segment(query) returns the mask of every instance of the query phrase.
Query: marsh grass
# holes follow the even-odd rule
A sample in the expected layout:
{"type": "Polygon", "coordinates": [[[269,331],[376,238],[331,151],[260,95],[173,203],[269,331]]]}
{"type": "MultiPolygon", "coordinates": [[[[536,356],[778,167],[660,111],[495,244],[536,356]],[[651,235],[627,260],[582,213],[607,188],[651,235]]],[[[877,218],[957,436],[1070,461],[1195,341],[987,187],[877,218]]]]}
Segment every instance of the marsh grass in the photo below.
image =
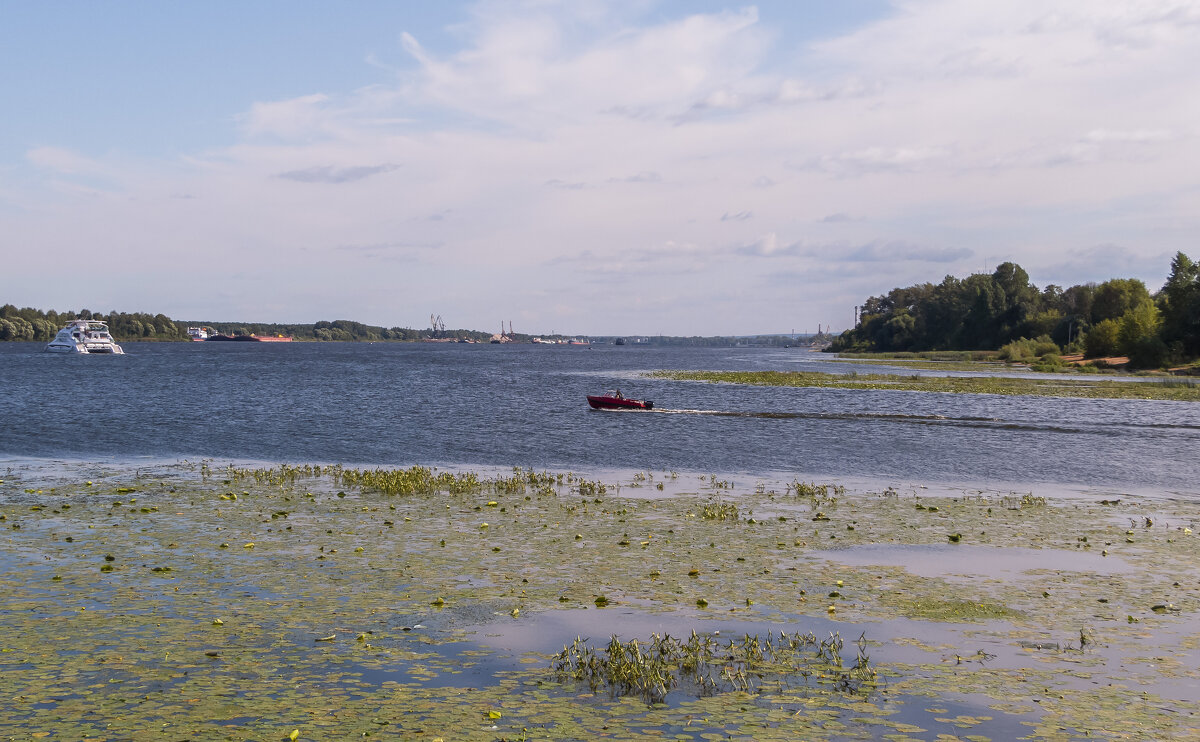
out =
{"type": "Polygon", "coordinates": [[[623,643],[616,635],[599,651],[579,636],[552,659],[551,669],[561,678],[584,683],[594,692],[603,688],[615,696],[635,696],[649,704],[660,703],[674,690],[697,697],[740,691],[752,694],[764,685],[784,687],[819,685],[841,693],[860,693],[872,688],[877,675],[866,651],[865,634],[858,640],[858,655],[852,666],[844,668],[841,653],[844,643],[839,634],[831,633],[827,639],[819,639],[813,634],[766,633],[765,637],[746,635],[740,640],[721,640],[710,634],[699,635],[694,629],[685,642],[667,635],[652,634],[646,642],[633,639],[623,643]]]}
{"type": "Polygon", "coordinates": [[[1048,380],[992,376],[960,377],[881,374],[830,374],[815,372],[676,371],[664,370],[649,373],[649,377],[685,381],[698,381],[766,386],[804,387],[874,390],[884,389],[905,391],[1090,398],[1200,401],[1200,386],[1190,380],[1170,379],[1156,382],[1089,379],[1058,379],[1048,380]]]}
{"type": "Polygon", "coordinates": [[[708,520],[733,520],[735,521],[739,519],[739,510],[736,504],[730,503],[713,502],[704,504],[701,509],[701,516],[708,520]]]}
{"type": "Polygon", "coordinates": [[[979,602],[968,600],[945,598],[924,597],[924,598],[898,601],[898,607],[907,616],[918,619],[947,622],[988,620],[1012,618],[1018,616],[1019,612],[1001,604],[988,600],[979,602]]]}

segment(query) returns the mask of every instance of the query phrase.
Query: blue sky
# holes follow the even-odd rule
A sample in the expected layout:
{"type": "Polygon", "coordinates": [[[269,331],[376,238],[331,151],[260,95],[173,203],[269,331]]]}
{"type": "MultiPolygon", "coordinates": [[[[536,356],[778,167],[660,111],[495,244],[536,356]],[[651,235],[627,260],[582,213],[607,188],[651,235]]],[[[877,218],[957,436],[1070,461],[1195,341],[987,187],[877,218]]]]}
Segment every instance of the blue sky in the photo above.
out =
{"type": "Polygon", "coordinates": [[[45,308],[164,312],[179,319],[301,322],[343,318],[390,326],[423,326],[434,312],[451,326],[490,329],[503,318],[526,332],[718,334],[847,327],[856,303],[896,286],[975,272],[1015,259],[1040,286],[1133,276],[1158,289],[1176,249],[1199,258],[1200,8],[1172,0],[1024,0],[986,5],[933,0],[757,3],[551,0],[462,2],[30,3],[0,1],[0,101],[0,252],[0,301],[45,308]]]}

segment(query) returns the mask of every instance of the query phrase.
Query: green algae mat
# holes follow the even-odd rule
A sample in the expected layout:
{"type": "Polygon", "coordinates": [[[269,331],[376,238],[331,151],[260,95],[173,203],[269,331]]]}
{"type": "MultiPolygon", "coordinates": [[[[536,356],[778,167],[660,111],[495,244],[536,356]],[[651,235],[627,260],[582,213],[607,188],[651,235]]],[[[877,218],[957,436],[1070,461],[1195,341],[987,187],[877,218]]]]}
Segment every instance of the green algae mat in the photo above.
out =
{"type": "Polygon", "coordinates": [[[864,389],[954,393],[1085,398],[1200,401],[1200,383],[1192,379],[1170,379],[1149,381],[1111,380],[1090,376],[1083,378],[1064,378],[1058,376],[1042,379],[985,375],[973,376],[949,376],[860,373],[835,374],[818,372],[744,371],[688,371],[664,370],[648,373],[649,377],[675,380],[772,386],[811,387],[846,389],[864,389]]]}
{"type": "Polygon", "coordinates": [[[1196,502],[1108,495],[1047,499],[1035,493],[912,490],[850,491],[836,483],[739,480],[639,471],[616,481],[524,470],[489,474],[428,469],[370,470],[310,466],[251,469],[184,463],[142,468],[89,465],[8,470],[0,482],[0,732],[3,739],[178,740],[419,740],[1164,739],[1200,735],[1200,554],[1196,502]]]}

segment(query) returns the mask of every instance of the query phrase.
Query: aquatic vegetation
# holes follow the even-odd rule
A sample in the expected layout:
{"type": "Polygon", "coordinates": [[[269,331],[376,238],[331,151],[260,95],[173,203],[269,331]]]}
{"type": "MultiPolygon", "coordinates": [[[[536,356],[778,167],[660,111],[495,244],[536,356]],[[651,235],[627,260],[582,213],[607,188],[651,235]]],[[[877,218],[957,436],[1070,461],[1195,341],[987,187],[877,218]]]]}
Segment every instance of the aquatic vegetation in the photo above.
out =
{"type": "MultiPolygon", "coordinates": [[[[415,466],[404,470],[388,469],[364,470],[330,467],[329,473],[333,481],[341,485],[376,491],[390,495],[432,494],[442,492],[454,494],[475,493],[483,490],[483,485],[475,473],[457,474],[436,471],[423,467],[415,466]]],[[[494,488],[514,492],[515,487],[504,487],[509,480],[498,478],[491,483],[494,488]]],[[[523,483],[519,491],[524,491],[523,483]]]]}
{"type": "Polygon", "coordinates": [[[815,372],[680,371],[664,370],[649,373],[650,377],[686,381],[774,386],[877,390],[883,389],[908,391],[1060,397],[1200,401],[1200,386],[1190,381],[1123,381],[1104,379],[1035,379],[993,376],[908,376],[889,374],[831,374],[815,372]]]}
{"type": "Polygon", "coordinates": [[[816,499],[826,499],[839,496],[844,495],[846,491],[845,487],[837,484],[824,483],[819,485],[815,483],[803,483],[793,479],[793,482],[789,485],[789,489],[795,493],[797,497],[806,497],[816,499]]]}
{"type": "Polygon", "coordinates": [[[624,643],[615,634],[600,653],[579,636],[552,659],[551,670],[561,678],[584,683],[594,692],[604,688],[615,696],[635,696],[648,703],[662,703],[669,693],[677,690],[696,697],[739,691],[753,693],[763,686],[790,683],[823,685],[842,693],[862,693],[876,678],[876,671],[871,668],[864,635],[858,642],[858,656],[852,667],[843,667],[841,653],[844,643],[836,632],[821,640],[813,634],[766,633],[764,637],[745,635],[740,642],[733,639],[722,641],[710,634],[700,635],[693,629],[686,642],[667,635],[652,634],[646,642],[633,639],[624,643]]]}
{"type": "Polygon", "coordinates": [[[899,600],[896,605],[902,613],[909,617],[937,621],[974,621],[1016,617],[1018,612],[993,601],[977,602],[970,600],[930,597],[923,597],[918,599],[899,600]]]}
{"type": "Polygon", "coordinates": [[[364,733],[419,739],[593,739],[619,727],[628,736],[780,739],[931,737],[939,730],[1009,739],[1012,726],[1051,737],[1058,727],[1089,731],[1153,729],[1156,736],[1187,737],[1200,701],[1173,691],[1200,683],[1200,638],[1189,628],[1200,606],[1192,587],[1200,506],[1181,498],[1148,503],[1132,495],[1058,502],[1032,492],[854,491],[837,484],[752,481],[744,486],[718,475],[652,476],[668,488],[650,498],[630,496],[629,483],[519,469],[485,477],[425,468],[362,470],[333,467],[209,468],[150,474],[119,470],[48,480],[6,471],[0,495],[0,725],[17,737],[106,738],[281,739],[297,728],[301,739],[360,739],[364,733]],[[808,643],[782,653],[781,637],[858,636],[869,621],[874,642],[859,646],[861,660],[808,643]],[[551,659],[569,636],[624,636],[618,644],[581,642],[560,672],[551,659]],[[527,650],[509,651],[508,630],[533,640],[527,650]],[[687,640],[691,628],[710,654],[689,650],[687,640]],[[970,711],[943,703],[973,693],[970,711]],[[664,660],[647,661],[656,631],[664,660]],[[1011,550],[1028,556],[1015,568],[1001,558],[1011,550]],[[930,573],[918,567],[920,554],[938,566],[930,573]]]}
{"type": "Polygon", "coordinates": [[[701,516],[706,519],[713,520],[739,520],[739,511],[737,505],[730,503],[706,503],[701,509],[701,516]]]}

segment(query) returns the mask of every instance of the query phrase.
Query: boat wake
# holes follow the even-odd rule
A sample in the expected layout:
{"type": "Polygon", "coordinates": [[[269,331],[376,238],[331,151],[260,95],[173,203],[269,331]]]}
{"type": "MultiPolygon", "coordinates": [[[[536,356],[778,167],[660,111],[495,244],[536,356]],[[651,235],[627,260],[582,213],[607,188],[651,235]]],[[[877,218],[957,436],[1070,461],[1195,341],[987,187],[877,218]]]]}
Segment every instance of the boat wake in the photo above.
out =
{"type": "MultiPolygon", "coordinates": [[[[853,420],[870,419],[912,421],[945,421],[953,419],[939,415],[925,415],[894,413],[791,412],[767,411],[740,411],[656,408],[648,412],[668,414],[699,415],[775,419],[808,419],[853,420]]],[[[995,421],[991,418],[965,418],[966,420],[981,421],[995,421]]]]}
{"type": "Polygon", "coordinates": [[[793,420],[850,421],[875,421],[905,424],[947,426],[1004,430],[1037,431],[1084,434],[1121,435],[1130,428],[1139,428],[1164,430],[1195,429],[1194,425],[1162,423],[1148,424],[1131,423],[1092,425],[1068,425],[1008,420],[991,417],[956,417],[932,414],[848,412],[747,411],[655,408],[636,412],[666,415],[689,415],[723,417],[793,420]]]}

